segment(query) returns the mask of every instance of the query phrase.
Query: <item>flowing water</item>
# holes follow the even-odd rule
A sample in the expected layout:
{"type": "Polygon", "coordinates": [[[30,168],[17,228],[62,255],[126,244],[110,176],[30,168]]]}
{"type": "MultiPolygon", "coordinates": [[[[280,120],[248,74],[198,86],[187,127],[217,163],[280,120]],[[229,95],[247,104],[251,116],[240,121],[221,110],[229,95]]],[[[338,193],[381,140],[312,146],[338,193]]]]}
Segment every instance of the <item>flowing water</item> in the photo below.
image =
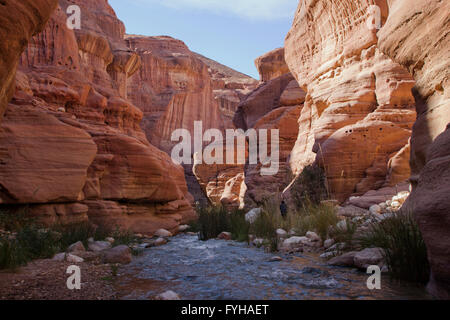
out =
{"type": "Polygon", "coordinates": [[[213,240],[201,243],[196,236],[182,235],[174,238],[165,246],[148,249],[130,265],[121,271],[121,275],[117,284],[117,288],[122,299],[151,299],[163,292],[171,290],[179,294],[182,299],[195,300],[260,300],[345,299],[429,299],[424,289],[392,283],[388,277],[382,279],[382,290],[369,291],[366,284],[369,275],[353,269],[326,266],[317,256],[304,254],[290,255],[280,255],[285,260],[278,262],[269,262],[274,255],[242,243],[213,240]]]}

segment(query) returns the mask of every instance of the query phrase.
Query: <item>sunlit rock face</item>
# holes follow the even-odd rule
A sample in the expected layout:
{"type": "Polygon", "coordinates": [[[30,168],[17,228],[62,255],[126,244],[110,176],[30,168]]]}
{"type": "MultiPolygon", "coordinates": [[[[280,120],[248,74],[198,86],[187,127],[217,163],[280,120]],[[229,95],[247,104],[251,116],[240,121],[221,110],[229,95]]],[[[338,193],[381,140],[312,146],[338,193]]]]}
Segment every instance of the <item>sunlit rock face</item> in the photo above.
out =
{"type": "Polygon", "coordinates": [[[21,57],[17,77],[17,89],[0,126],[0,201],[3,206],[18,206],[29,205],[31,212],[49,223],[82,221],[88,218],[95,223],[117,224],[137,232],[150,234],[162,227],[172,230],[195,216],[191,206],[192,199],[187,190],[183,168],[174,164],[169,156],[149,143],[140,126],[143,114],[127,97],[127,89],[129,78],[138,71],[141,65],[140,57],[129,49],[124,39],[125,29],[123,24],[106,1],[62,1],[42,33],[34,37],[21,57]],[[69,4],[79,4],[82,14],[82,28],[78,30],[67,29],[65,10],[69,4]]]}
{"type": "Polygon", "coordinates": [[[223,130],[224,126],[218,102],[214,98],[212,81],[208,70],[208,66],[196,57],[182,41],[167,37],[151,37],[127,36],[127,41],[129,48],[138,54],[142,60],[142,68],[131,78],[128,90],[131,101],[144,112],[143,128],[151,143],[169,153],[174,144],[171,140],[171,135],[174,130],[182,128],[194,133],[194,121],[203,121],[203,129],[215,128],[223,130]]]}
{"type": "Polygon", "coordinates": [[[240,103],[234,115],[233,121],[236,128],[243,130],[253,129],[259,132],[266,129],[268,133],[268,150],[270,156],[271,150],[271,130],[279,130],[279,157],[274,165],[279,169],[272,175],[262,175],[263,168],[261,164],[251,164],[248,160],[246,165],[235,165],[231,164],[217,165],[195,164],[194,172],[203,188],[212,202],[234,208],[253,207],[261,204],[269,198],[281,193],[291,181],[291,174],[288,160],[298,135],[298,119],[303,106],[306,94],[298,85],[284,62],[284,56],[279,54],[284,51],[280,49],[271,52],[256,60],[256,65],[263,65],[261,78],[265,80],[240,103]]]}
{"type": "MultiPolygon", "coordinates": [[[[305,166],[317,161],[325,168],[330,190],[336,199],[343,201],[352,195],[361,195],[371,190],[394,185],[409,178],[410,172],[408,167],[409,153],[405,151],[409,143],[413,123],[416,118],[415,101],[411,91],[415,83],[408,71],[391,59],[379,49],[376,29],[371,30],[368,23],[371,1],[313,1],[305,0],[300,2],[292,27],[286,38],[286,61],[291,71],[302,88],[308,92],[299,120],[299,135],[290,160],[294,174],[300,174],[305,166]]],[[[381,9],[381,21],[385,21],[387,14],[387,7],[385,1],[376,1],[381,9]]]]}
{"type": "Polygon", "coordinates": [[[25,49],[30,38],[43,29],[50,16],[57,6],[57,0],[25,0],[21,1],[9,0],[3,0],[0,5],[0,101],[0,121],[3,116],[7,105],[14,93],[15,83],[15,76],[18,60],[20,56],[25,49]]]}
{"type": "Polygon", "coordinates": [[[450,299],[450,271],[448,267],[450,263],[450,192],[450,72],[450,16],[450,5],[449,1],[427,0],[408,1],[404,0],[390,0],[389,5],[389,16],[379,33],[379,46],[383,52],[408,69],[417,82],[414,91],[417,102],[418,117],[413,129],[411,144],[411,160],[413,191],[407,203],[407,210],[411,210],[415,213],[427,245],[432,271],[432,277],[429,286],[430,291],[437,296],[446,299],[450,299]]]}
{"type": "Polygon", "coordinates": [[[260,82],[246,75],[236,71],[215,61],[196,53],[196,57],[205,63],[208,67],[209,73],[212,79],[212,83],[214,99],[218,102],[225,128],[233,128],[233,117],[241,102],[245,100],[250,93],[257,88],[260,82]]]}
{"type": "Polygon", "coordinates": [[[290,71],[285,61],[285,48],[278,48],[263,55],[255,60],[255,64],[258,71],[260,75],[261,81],[266,82],[279,77],[285,74],[290,73],[290,71]]]}

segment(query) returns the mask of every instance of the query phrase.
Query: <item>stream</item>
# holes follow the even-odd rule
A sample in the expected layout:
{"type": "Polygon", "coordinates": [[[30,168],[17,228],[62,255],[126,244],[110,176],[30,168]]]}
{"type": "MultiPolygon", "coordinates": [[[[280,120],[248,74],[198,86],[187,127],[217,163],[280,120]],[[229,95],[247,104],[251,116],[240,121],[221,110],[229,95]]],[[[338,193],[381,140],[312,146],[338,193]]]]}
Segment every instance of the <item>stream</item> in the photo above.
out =
{"type": "Polygon", "coordinates": [[[381,290],[368,290],[366,284],[369,275],[354,269],[327,266],[317,255],[307,254],[285,255],[267,253],[262,249],[257,249],[246,244],[232,241],[212,240],[205,242],[199,241],[195,235],[179,235],[164,246],[146,249],[142,256],[135,258],[131,264],[121,269],[116,286],[121,299],[145,300],[153,298],[157,295],[169,290],[176,292],[184,300],[297,300],[330,299],[362,299],[366,300],[377,299],[389,300],[404,299],[430,299],[423,288],[403,285],[390,281],[388,276],[383,276],[381,290]],[[269,262],[275,256],[283,257],[283,261],[269,262]]]}

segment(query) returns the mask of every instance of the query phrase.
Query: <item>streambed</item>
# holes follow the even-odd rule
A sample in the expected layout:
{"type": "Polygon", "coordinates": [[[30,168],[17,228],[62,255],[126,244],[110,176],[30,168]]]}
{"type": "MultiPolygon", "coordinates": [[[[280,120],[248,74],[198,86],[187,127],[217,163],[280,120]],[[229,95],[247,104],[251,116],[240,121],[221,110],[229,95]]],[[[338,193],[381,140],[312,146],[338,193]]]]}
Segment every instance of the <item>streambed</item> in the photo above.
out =
{"type": "Polygon", "coordinates": [[[177,293],[184,300],[273,300],[350,299],[430,299],[424,289],[391,282],[388,276],[383,277],[381,290],[368,290],[366,284],[369,275],[354,269],[333,267],[328,266],[318,257],[310,254],[280,255],[284,261],[269,262],[275,255],[242,243],[232,241],[212,240],[205,242],[199,241],[195,235],[179,235],[163,246],[147,249],[143,254],[121,270],[121,274],[116,284],[121,299],[131,299],[144,300],[151,299],[165,291],[171,290],[177,293]]]}

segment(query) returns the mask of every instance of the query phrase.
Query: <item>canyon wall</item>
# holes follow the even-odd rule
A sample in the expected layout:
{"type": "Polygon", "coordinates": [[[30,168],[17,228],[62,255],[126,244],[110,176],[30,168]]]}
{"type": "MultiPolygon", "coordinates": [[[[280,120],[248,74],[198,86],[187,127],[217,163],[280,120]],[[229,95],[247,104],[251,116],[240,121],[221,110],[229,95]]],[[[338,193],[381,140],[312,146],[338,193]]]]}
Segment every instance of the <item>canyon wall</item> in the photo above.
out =
{"type": "Polygon", "coordinates": [[[448,196],[450,183],[449,140],[449,98],[448,94],[450,9],[449,2],[392,0],[327,1],[301,0],[295,18],[292,28],[286,38],[286,60],[297,81],[308,93],[300,120],[300,133],[291,158],[293,170],[299,173],[308,163],[317,162],[325,168],[331,189],[339,200],[385,186],[391,186],[411,176],[413,192],[405,208],[415,212],[427,245],[432,269],[430,289],[436,296],[448,298],[450,276],[448,267],[450,256],[450,221],[448,196]],[[374,4],[381,8],[381,31],[371,27],[376,18],[372,13],[374,4]]]}
{"type": "MultiPolygon", "coordinates": [[[[291,159],[291,165],[295,174],[299,174],[304,167],[316,161],[325,168],[330,191],[336,199],[343,201],[353,195],[358,196],[372,190],[387,186],[393,186],[409,178],[410,172],[407,166],[409,155],[404,149],[408,148],[412,127],[416,117],[414,97],[411,92],[415,81],[404,68],[393,61],[379,49],[376,31],[369,28],[367,23],[370,1],[301,1],[291,29],[286,38],[286,61],[298,82],[308,93],[299,121],[300,128],[298,138],[291,159]]],[[[386,16],[386,6],[383,6],[382,15],[386,16]]]]}
{"type": "Polygon", "coordinates": [[[127,98],[129,78],[138,71],[141,65],[141,58],[128,48],[124,26],[106,0],[96,1],[81,0],[71,1],[62,0],[43,32],[32,39],[25,53],[21,56],[17,80],[17,89],[0,126],[0,200],[3,208],[14,210],[26,206],[31,213],[50,223],[64,223],[84,221],[88,219],[96,223],[114,224],[141,233],[150,234],[160,228],[176,231],[179,224],[195,218],[191,205],[192,198],[187,189],[183,168],[174,164],[168,155],[149,143],[140,125],[144,113],[127,98]],[[83,23],[80,30],[67,29],[65,9],[71,4],[80,5],[83,23]]]}
{"type": "MultiPolygon", "coordinates": [[[[289,166],[289,157],[298,135],[298,120],[306,94],[299,86],[289,71],[284,60],[284,49],[280,48],[270,52],[255,60],[256,68],[261,72],[262,83],[247,95],[238,106],[234,114],[233,121],[235,127],[244,131],[251,129],[259,130],[263,129],[268,130],[268,150],[271,151],[271,129],[279,129],[280,145],[279,144],[280,157],[276,164],[279,168],[278,173],[274,175],[261,175],[262,163],[256,165],[247,163],[239,165],[227,164],[220,165],[194,164],[194,172],[200,184],[210,200],[216,204],[222,204],[228,207],[250,208],[261,204],[275,194],[280,194],[291,181],[291,174],[289,166]]],[[[247,143],[246,160],[248,160],[249,145],[247,143]]],[[[235,160],[237,160],[235,148],[235,160]]],[[[224,153],[228,150],[225,148],[224,153]]]]}
{"type": "Polygon", "coordinates": [[[41,31],[50,17],[57,4],[57,0],[25,0],[21,1],[9,0],[5,0],[0,3],[0,39],[2,40],[0,44],[0,122],[7,106],[14,93],[15,85],[15,75],[18,62],[20,56],[25,49],[30,38],[41,31]]]}
{"type": "Polygon", "coordinates": [[[379,33],[379,46],[383,52],[399,63],[406,67],[416,80],[414,91],[417,103],[418,118],[414,126],[411,142],[411,160],[413,191],[407,203],[407,210],[411,210],[415,213],[427,246],[432,270],[432,275],[429,288],[434,295],[446,299],[450,298],[450,224],[450,58],[450,5],[449,1],[429,0],[419,0],[412,2],[404,0],[390,0],[389,5],[389,16],[379,33]]]}
{"type": "Polygon", "coordinates": [[[176,143],[171,141],[172,132],[180,128],[189,130],[193,137],[195,121],[202,121],[204,130],[214,128],[222,131],[230,126],[232,116],[241,100],[256,86],[257,81],[198,54],[191,52],[184,42],[166,36],[154,37],[127,35],[126,40],[129,48],[140,56],[143,66],[129,79],[128,93],[130,100],[144,112],[143,128],[150,142],[159,148],[169,153],[176,143]]]}

